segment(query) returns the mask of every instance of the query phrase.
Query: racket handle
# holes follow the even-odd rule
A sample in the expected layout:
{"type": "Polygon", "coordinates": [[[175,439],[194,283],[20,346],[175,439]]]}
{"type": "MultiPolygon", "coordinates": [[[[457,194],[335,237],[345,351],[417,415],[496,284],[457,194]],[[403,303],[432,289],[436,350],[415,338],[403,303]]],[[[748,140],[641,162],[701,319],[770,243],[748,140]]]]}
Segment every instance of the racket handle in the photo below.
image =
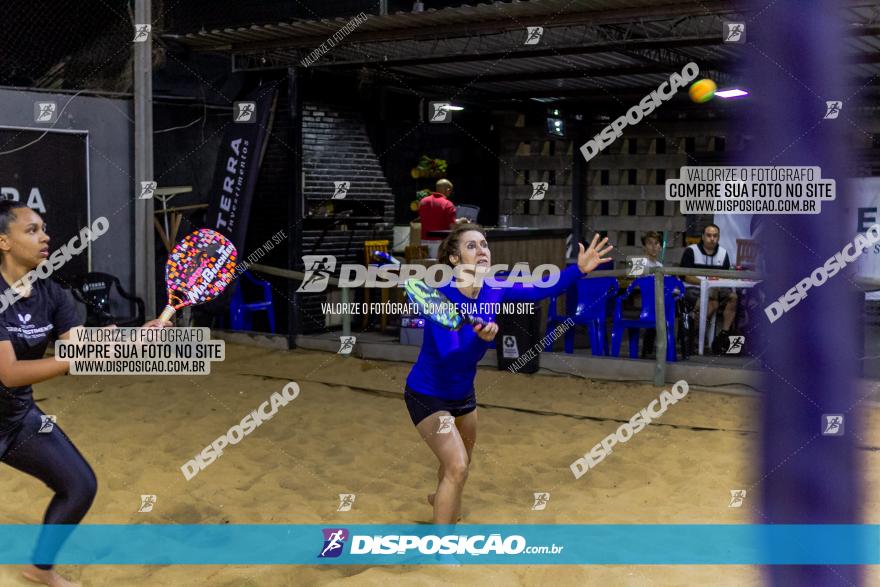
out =
{"type": "Polygon", "coordinates": [[[170,322],[172,318],[176,311],[174,307],[168,304],[158,318],[161,320],[170,322]]]}
{"type": "Polygon", "coordinates": [[[464,315],[463,317],[465,322],[475,326],[478,325],[482,326],[486,326],[487,322],[479,317],[475,317],[464,315]]]}

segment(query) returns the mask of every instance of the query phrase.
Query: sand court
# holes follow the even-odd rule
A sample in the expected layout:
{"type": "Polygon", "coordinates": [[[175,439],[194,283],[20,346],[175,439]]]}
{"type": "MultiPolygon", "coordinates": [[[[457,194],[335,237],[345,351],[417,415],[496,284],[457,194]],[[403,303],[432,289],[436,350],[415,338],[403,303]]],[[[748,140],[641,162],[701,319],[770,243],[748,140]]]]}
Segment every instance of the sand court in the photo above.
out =
{"type": "Polygon", "coordinates": [[[27,585],[12,563],[35,563],[25,576],[52,587],[107,585],[751,585],[880,584],[880,429],[880,116],[880,33],[875,2],[684,2],[649,0],[429,0],[246,2],[235,0],[130,0],[127,12],[103,1],[78,3],[4,2],[1,21],[12,23],[0,64],[0,465],[0,585],[27,585]],[[44,525],[83,524],[61,554],[44,525]],[[53,345],[80,322],[90,328],[87,338],[53,345]],[[148,339],[120,340],[127,326],[148,339]],[[438,558],[447,565],[406,565],[438,558]]]}
{"type": "MultiPolygon", "coordinates": [[[[98,474],[99,492],[85,524],[282,524],[431,523],[431,509],[424,499],[433,490],[437,463],[410,423],[401,395],[409,364],[366,360],[318,351],[277,351],[227,344],[227,361],[215,364],[207,377],[71,377],[36,386],[37,403],[72,437],[98,474]],[[292,380],[300,386],[300,395],[187,481],[179,468],[292,380]],[[138,513],[142,493],[158,496],[152,512],[138,513]],[[339,493],[356,495],[351,511],[339,512],[339,493]]],[[[760,520],[758,483],[754,471],[759,401],[755,395],[734,395],[695,389],[577,480],[568,466],[659,395],[660,389],[647,384],[598,381],[549,374],[517,375],[481,366],[476,381],[480,430],[464,498],[463,524],[752,523],[760,520]],[[742,508],[728,508],[731,488],[749,490],[742,508]],[[533,511],[535,492],[551,494],[545,510],[533,511]]],[[[707,580],[733,585],[759,584],[759,571],[753,567],[621,566],[362,567],[358,566],[282,567],[232,565],[228,566],[109,566],[69,567],[69,574],[89,585],[225,585],[424,584],[439,580],[464,585],[488,576],[497,584],[693,584],[707,580]]],[[[0,490],[7,497],[0,509],[1,523],[38,523],[51,493],[41,483],[3,467],[0,490]]],[[[877,450],[865,450],[871,487],[877,483],[877,450]]],[[[24,584],[11,566],[0,569],[3,585],[24,584]]],[[[866,447],[880,443],[871,426],[866,447]]]]}

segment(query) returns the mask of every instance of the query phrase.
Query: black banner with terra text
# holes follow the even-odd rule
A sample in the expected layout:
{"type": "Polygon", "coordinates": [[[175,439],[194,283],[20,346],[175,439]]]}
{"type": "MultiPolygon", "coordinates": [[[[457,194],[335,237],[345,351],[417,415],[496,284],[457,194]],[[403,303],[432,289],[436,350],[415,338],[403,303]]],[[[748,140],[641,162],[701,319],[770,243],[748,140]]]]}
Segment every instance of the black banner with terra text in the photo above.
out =
{"type": "Polygon", "coordinates": [[[260,87],[236,102],[232,114],[233,120],[226,129],[219,151],[206,220],[207,227],[222,233],[232,241],[239,253],[243,256],[251,203],[258,178],[260,164],[268,135],[276,91],[274,87],[260,87]]]}

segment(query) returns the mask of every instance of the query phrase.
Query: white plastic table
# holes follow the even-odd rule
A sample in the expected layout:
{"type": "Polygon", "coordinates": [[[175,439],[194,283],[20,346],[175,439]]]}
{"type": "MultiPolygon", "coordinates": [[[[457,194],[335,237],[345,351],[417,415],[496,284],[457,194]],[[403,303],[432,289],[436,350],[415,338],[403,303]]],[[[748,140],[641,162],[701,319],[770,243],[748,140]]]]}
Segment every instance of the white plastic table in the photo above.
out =
{"type": "Polygon", "coordinates": [[[700,288],[699,329],[698,355],[703,355],[707,322],[707,318],[709,295],[709,290],[713,288],[732,288],[741,289],[754,287],[759,281],[739,279],[709,279],[705,277],[698,277],[701,281],[700,288]]]}

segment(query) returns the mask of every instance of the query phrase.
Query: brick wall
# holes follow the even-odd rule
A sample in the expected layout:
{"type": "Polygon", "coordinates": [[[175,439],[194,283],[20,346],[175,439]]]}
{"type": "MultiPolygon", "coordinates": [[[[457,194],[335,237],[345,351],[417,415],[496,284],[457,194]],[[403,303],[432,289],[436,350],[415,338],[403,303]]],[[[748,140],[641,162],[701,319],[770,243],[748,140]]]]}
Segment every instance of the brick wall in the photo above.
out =
{"type": "Polygon", "coordinates": [[[572,139],[549,135],[546,131],[544,118],[535,118],[540,124],[534,123],[530,118],[528,125],[524,114],[506,113],[497,119],[500,129],[499,202],[499,214],[509,215],[509,225],[545,228],[567,228],[571,226],[572,174],[572,156],[576,152],[572,139]],[[530,200],[533,190],[533,182],[547,182],[549,186],[543,200],[530,200]]]}
{"type": "MultiPolygon", "coordinates": [[[[499,179],[500,214],[510,214],[511,225],[538,227],[570,227],[572,215],[582,217],[583,237],[589,239],[594,232],[606,233],[621,255],[633,255],[642,253],[641,236],[649,230],[670,232],[666,259],[677,264],[683,251],[686,233],[699,234],[699,228],[713,219],[712,215],[682,215],[677,206],[665,200],[665,180],[678,178],[680,168],[685,165],[723,165],[744,147],[744,138],[731,128],[731,121],[713,120],[687,121],[656,121],[626,130],[626,134],[589,161],[586,175],[587,187],[585,209],[582,213],[571,209],[572,187],[572,168],[574,157],[581,157],[580,146],[568,138],[556,137],[547,133],[543,117],[510,112],[500,116],[501,144],[499,179]],[[550,183],[547,195],[540,201],[530,201],[532,182],[543,181],[550,183]]],[[[594,125],[587,133],[590,137],[602,130],[602,125],[594,125]]]]}
{"type": "MultiPolygon", "coordinates": [[[[306,102],[304,106],[303,131],[303,169],[306,210],[314,209],[326,204],[333,205],[335,209],[346,208],[352,210],[352,219],[335,224],[325,220],[304,220],[302,234],[302,254],[333,254],[339,263],[364,263],[364,240],[388,240],[390,246],[393,242],[394,198],[369,139],[362,117],[358,112],[344,106],[306,102]],[[350,181],[350,188],[344,200],[332,200],[336,181],[350,181]],[[368,219],[377,215],[379,219],[368,219]]],[[[325,318],[319,306],[327,297],[323,294],[304,294],[302,298],[301,314],[304,333],[324,331],[325,318]]]]}
{"type": "Polygon", "coordinates": [[[683,251],[685,234],[698,235],[701,227],[713,220],[713,215],[681,215],[678,204],[665,200],[665,180],[678,178],[681,167],[687,165],[729,165],[736,152],[742,150],[745,138],[731,128],[730,121],[658,121],[628,129],[624,135],[593,158],[588,164],[586,218],[592,229],[606,233],[622,255],[633,255],[642,253],[641,236],[648,231],[670,231],[665,259],[677,265],[683,251]]]}

